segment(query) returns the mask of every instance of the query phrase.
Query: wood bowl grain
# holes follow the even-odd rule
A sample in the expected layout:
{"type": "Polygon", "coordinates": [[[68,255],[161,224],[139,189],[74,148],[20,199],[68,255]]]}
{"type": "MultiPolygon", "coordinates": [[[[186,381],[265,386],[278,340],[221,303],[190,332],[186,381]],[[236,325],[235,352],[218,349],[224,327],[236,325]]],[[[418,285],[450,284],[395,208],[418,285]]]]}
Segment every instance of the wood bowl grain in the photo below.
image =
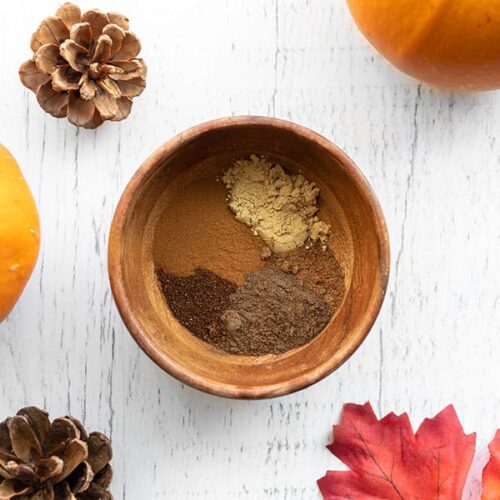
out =
{"type": "Polygon", "coordinates": [[[196,126],[171,139],[152,154],[137,171],[124,191],[115,213],[110,232],[108,265],[112,291],[121,316],[136,342],[161,368],[181,381],[201,390],[221,396],[252,399],[280,396],[302,389],[320,380],[341,366],[361,344],[370,330],[380,310],[387,286],[389,269],[389,242],[384,217],[378,202],[368,183],[354,163],[337,147],[320,135],[298,125],[277,119],[258,117],[234,117],[220,119],[196,126]],[[343,304],[323,331],[307,345],[284,354],[256,357],[236,356],[219,351],[188,332],[173,316],[166,304],[155,278],[155,243],[162,214],[166,211],[173,191],[204,172],[214,174],[223,166],[252,153],[265,154],[293,170],[300,170],[321,188],[321,214],[333,226],[332,248],[346,273],[346,291],[343,304]]]}

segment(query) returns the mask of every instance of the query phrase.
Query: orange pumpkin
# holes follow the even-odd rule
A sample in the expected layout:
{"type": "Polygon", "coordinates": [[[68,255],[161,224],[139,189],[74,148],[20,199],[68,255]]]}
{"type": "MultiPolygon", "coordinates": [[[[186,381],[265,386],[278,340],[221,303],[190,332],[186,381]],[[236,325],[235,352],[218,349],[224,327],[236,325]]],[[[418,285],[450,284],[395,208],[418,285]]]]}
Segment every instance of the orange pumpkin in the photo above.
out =
{"type": "Polygon", "coordinates": [[[361,31],[380,53],[402,71],[429,84],[451,89],[469,91],[482,91],[500,88],[500,0],[347,0],[353,16],[361,31]]]}
{"type": "Polygon", "coordinates": [[[36,206],[31,193],[16,161],[6,148],[0,145],[0,323],[9,314],[19,298],[32,272],[38,256],[40,236],[39,220],[36,206]]]}

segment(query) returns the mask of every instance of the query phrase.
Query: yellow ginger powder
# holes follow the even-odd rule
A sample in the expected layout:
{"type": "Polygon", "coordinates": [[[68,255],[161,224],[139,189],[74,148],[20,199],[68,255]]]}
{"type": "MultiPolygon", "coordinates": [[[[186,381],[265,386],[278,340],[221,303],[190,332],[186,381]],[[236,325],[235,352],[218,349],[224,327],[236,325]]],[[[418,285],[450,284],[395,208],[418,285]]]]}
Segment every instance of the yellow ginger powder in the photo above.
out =
{"type": "Polygon", "coordinates": [[[238,220],[250,227],[255,234],[261,237],[270,248],[277,253],[288,252],[309,243],[318,241],[325,247],[331,230],[330,226],[318,218],[318,202],[319,190],[315,183],[309,181],[302,175],[288,175],[279,164],[274,164],[268,159],[252,154],[249,159],[236,161],[223,175],[222,180],[229,192],[229,205],[238,220]]]}

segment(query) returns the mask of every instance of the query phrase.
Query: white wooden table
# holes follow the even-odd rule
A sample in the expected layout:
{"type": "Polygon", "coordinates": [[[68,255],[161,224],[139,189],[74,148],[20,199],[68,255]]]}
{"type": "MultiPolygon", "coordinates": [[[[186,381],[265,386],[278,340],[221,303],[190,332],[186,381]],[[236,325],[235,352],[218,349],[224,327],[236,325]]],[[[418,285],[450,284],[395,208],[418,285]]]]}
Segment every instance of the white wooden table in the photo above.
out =
{"type": "Polygon", "coordinates": [[[453,402],[467,431],[478,430],[480,450],[500,424],[500,167],[500,94],[461,95],[433,90],[398,73],[373,50],[355,28],[343,0],[177,0],[159,1],[105,0],[79,5],[125,12],[143,43],[143,55],[149,66],[148,88],[136,101],[130,119],[119,124],[106,124],[97,131],[80,130],[45,114],[17,78],[18,65],[29,57],[29,38],[40,20],[55,11],[59,2],[18,0],[0,6],[1,79],[0,108],[0,139],[20,161],[40,208],[44,244],[37,269],[14,313],[0,327],[0,417],[6,417],[28,403],[47,408],[53,417],[69,413],[81,418],[90,429],[110,433],[114,442],[114,493],[117,499],[318,499],[316,479],[338,464],[325,448],[343,403],[371,401],[378,412],[409,411],[415,424],[453,402]],[[130,176],[152,150],[174,134],[201,121],[234,114],[262,114],[289,119],[320,132],[346,150],[361,167],[381,199],[391,235],[392,267],[390,286],[380,318],[365,343],[346,365],[322,382],[297,394],[270,401],[249,402],[220,399],[184,386],[157,368],[130,338],[112,301],[106,268],[107,236],[114,208],[130,176]]]}

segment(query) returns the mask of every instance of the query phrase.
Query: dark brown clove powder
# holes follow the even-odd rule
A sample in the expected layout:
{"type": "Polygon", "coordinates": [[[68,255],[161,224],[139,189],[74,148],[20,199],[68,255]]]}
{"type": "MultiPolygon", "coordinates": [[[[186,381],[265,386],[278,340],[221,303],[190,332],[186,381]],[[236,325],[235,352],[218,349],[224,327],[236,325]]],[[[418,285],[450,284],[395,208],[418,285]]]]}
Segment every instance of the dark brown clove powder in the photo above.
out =
{"type": "Polygon", "coordinates": [[[173,313],[180,323],[201,339],[211,343],[217,343],[217,333],[219,337],[224,331],[224,326],[221,320],[221,315],[229,305],[229,298],[237,289],[236,285],[212,272],[198,267],[192,275],[185,277],[172,275],[159,268],[156,272],[161,288],[173,313]]]}

